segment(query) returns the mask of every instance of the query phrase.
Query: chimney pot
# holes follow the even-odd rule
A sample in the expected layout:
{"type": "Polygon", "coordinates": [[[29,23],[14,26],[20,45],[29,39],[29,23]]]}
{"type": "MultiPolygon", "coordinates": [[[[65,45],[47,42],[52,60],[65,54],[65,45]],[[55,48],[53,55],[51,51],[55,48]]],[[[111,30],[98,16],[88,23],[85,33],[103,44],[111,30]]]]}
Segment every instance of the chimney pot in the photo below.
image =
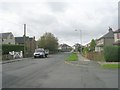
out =
{"type": "Polygon", "coordinates": [[[113,28],[109,27],[109,31],[112,31],[112,29],[113,28]]]}

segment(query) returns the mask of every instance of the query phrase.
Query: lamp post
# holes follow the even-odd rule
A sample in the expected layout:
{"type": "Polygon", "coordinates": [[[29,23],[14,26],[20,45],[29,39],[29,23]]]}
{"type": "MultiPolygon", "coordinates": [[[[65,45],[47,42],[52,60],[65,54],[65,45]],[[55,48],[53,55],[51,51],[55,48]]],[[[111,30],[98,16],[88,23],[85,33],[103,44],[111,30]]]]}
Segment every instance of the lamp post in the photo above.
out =
{"type": "MultiPolygon", "coordinates": [[[[79,29],[80,38],[81,48],[81,56],[82,54],[82,30],[79,29]]],[[[77,29],[74,31],[79,31],[77,29]]]]}

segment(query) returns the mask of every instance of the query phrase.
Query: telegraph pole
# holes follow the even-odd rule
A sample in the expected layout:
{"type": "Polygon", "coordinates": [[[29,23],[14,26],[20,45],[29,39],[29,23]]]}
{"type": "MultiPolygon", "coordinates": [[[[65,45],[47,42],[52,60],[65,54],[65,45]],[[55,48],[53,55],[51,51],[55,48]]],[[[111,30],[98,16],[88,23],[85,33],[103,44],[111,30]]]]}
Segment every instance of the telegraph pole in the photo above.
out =
{"type": "Polygon", "coordinates": [[[26,57],[26,24],[24,24],[24,36],[23,34],[24,40],[24,57],[26,57]]]}

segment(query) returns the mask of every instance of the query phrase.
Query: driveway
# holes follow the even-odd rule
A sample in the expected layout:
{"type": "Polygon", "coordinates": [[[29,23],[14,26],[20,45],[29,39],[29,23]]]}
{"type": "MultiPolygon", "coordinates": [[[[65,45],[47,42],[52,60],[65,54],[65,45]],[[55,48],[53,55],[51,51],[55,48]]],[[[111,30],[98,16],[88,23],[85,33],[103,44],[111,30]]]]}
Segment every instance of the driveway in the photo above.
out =
{"type": "Polygon", "coordinates": [[[30,58],[20,61],[11,63],[3,64],[2,65],[2,71],[3,69],[2,78],[2,83],[4,88],[118,88],[118,70],[116,69],[111,69],[113,70],[107,69],[102,69],[98,63],[90,61],[83,61],[82,59],[80,64],[76,66],[77,65],[66,64],[65,62],[65,58],[66,58],[71,54],[69,53],[63,53],[61,54],[51,55],[47,58],[38,58],[36,59],[30,58]]]}

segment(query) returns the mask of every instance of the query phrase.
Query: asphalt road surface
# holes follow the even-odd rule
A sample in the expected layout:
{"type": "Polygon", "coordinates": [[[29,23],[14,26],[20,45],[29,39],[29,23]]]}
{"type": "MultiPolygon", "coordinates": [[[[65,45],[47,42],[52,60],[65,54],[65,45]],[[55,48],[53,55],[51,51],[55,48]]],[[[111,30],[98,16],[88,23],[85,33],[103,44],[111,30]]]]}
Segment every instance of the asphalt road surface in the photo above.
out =
{"type": "Polygon", "coordinates": [[[69,53],[63,53],[61,54],[51,55],[47,58],[36,58],[38,59],[30,58],[26,59],[21,61],[4,64],[2,66],[2,71],[3,69],[2,76],[2,87],[5,88],[118,88],[118,70],[116,69],[111,69],[113,70],[108,69],[104,69],[100,67],[100,65],[94,62],[90,61],[83,61],[79,66],[73,65],[68,64],[64,63],[66,57],[67,58],[69,55],[69,53]]]}

